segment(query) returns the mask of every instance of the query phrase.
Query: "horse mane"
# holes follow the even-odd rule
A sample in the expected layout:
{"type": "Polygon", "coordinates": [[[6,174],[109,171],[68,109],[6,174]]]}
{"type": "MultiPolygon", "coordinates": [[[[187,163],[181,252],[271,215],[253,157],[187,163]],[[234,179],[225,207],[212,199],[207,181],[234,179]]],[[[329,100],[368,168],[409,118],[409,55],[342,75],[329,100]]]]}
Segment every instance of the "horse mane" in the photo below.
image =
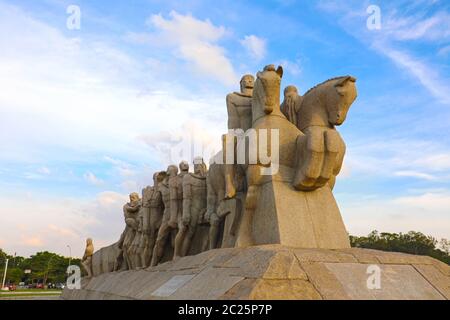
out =
{"type": "Polygon", "coordinates": [[[340,79],[349,77],[348,75],[346,76],[339,76],[331,78],[320,83],[311,88],[302,95],[305,96],[310,92],[318,87],[323,85],[331,81],[337,80],[340,79]]]}

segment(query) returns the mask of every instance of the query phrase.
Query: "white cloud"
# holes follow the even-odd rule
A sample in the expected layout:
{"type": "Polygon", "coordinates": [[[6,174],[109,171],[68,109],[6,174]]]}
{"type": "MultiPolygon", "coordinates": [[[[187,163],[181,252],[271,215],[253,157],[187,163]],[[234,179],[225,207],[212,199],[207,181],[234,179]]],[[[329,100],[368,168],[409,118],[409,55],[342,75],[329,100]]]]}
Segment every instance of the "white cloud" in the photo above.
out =
{"type": "Polygon", "coordinates": [[[367,141],[367,139],[359,140],[356,136],[351,140],[347,141],[347,155],[344,163],[348,170],[353,174],[360,175],[392,178],[394,176],[398,176],[415,178],[432,181],[436,183],[446,183],[450,177],[450,152],[447,151],[448,148],[443,144],[429,140],[399,139],[387,141],[367,141]]]}
{"type": "Polygon", "coordinates": [[[283,68],[285,73],[286,72],[287,72],[294,76],[296,76],[300,75],[302,70],[299,61],[290,61],[285,59],[277,62],[276,65],[281,65],[283,68]]]}
{"type": "Polygon", "coordinates": [[[8,252],[16,252],[20,255],[28,255],[33,254],[38,250],[48,250],[68,256],[67,244],[72,247],[73,255],[81,257],[83,253],[86,237],[92,237],[96,248],[111,244],[119,238],[124,226],[122,208],[123,204],[128,201],[128,196],[114,192],[103,192],[98,194],[91,200],[83,200],[72,198],[57,198],[44,194],[30,193],[26,196],[12,195],[0,197],[1,206],[0,211],[0,233],[4,241],[1,247],[8,252]]]}
{"type": "Polygon", "coordinates": [[[209,163],[210,158],[221,149],[221,134],[226,132],[225,126],[217,126],[214,128],[207,127],[195,121],[187,121],[179,127],[175,129],[161,131],[154,134],[148,134],[140,136],[140,139],[150,147],[154,154],[158,156],[162,163],[171,164],[178,164],[182,159],[192,163],[194,158],[199,156],[203,157],[205,163],[209,163]]]}
{"type": "Polygon", "coordinates": [[[247,35],[241,40],[240,41],[241,45],[246,49],[249,55],[257,61],[259,61],[263,59],[266,55],[267,48],[266,47],[266,40],[262,38],[260,38],[254,35],[247,35]]]}
{"type": "Polygon", "coordinates": [[[404,196],[392,199],[381,196],[377,196],[363,199],[348,199],[340,201],[340,206],[343,217],[348,230],[351,234],[358,235],[367,235],[370,231],[375,230],[387,232],[407,232],[412,230],[419,231],[437,238],[450,238],[450,216],[448,210],[450,207],[450,193],[448,190],[439,192],[429,192],[417,195],[409,196],[404,196]]]}
{"type": "Polygon", "coordinates": [[[100,186],[104,184],[104,182],[103,180],[98,178],[96,175],[91,172],[86,172],[83,176],[86,181],[87,181],[93,185],[98,186],[100,186]]]}
{"type": "Polygon", "coordinates": [[[399,176],[406,177],[410,177],[422,179],[427,180],[435,180],[436,178],[436,177],[430,174],[425,173],[421,172],[413,171],[398,171],[394,173],[394,175],[399,176]]]}
{"type": "Polygon", "coordinates": [[[425,19],[422,15],[403,16],[396,13],[398,12],[390,12],[383,16],[382,32],[387,34],[387,36],[399,41],[422,40],[434,41],[438,40],[441,41],[450,38],[450,14],[440,11],[425,19]]]}
{"type": "MultiPolygon", "coordinates": [[[[226,112],[225,98],[212,95],[197,96],[172,83],[170,88],[165,86],[156,72],[148,72],[148,64],[138,62],[131,56],[107,43],[99,43],[88,38],[69,38],[57,29],[36,19],[14,6],[0,4],[0,88],[0,106],[2,114],[0,118],[0,159],[9,163],[46,163],[50,160],[68,163],[82,159],[92,159],[96,153],[150,162],[152,155],[136,137],[146,134],[153,134],[165,129],[170,118],[170,127],[179,127],[190,119],[201,121],[205,127],[215,128],[223,123],[226,112]],[[153,90],[142,92],[142,82],[153,90]]],[[[221,51],[220,47],[212,44],[225,34],[224,28],[214,26],[208,21],[202,21],[172,12],[171,19],[166,20],[160,16],[154,16],[152,21],[160,28],[160,36],[168,37],[182,46],[198,45],[211,53],[221,51]]],[[[195,58],[204,67],[211,66],[211,71],[229,82],[234,77],[230,62],[222,55],[215,58],[201,55],[195,58]]],[[[26,176],[31,179],[41,179],[44,174],[31,172],[26,176]]],[[[121,168],[121,175],[130,176],[132,168],[121,168]]]]}
{"type": "Polygon", "coordinates": [[[200,73],[208,75],[228,85],[232,85],[238,82],[238,78],[229,59],[227,58],[225,49],[216,43],[225,36],[227,31],[223,26],[215,26],[208,20],[200,20],[190,15],[183,15],[173,11],[169,13],[170,19],[164,18],[161,14],[153,15],[148,19],[147,24],[156,29],[156,33],[152,35],[131,35],[131,37],[138,41],[143,42],[150,40],[153,45],[167,45],[175,47],[175,55],[189,63],[193,64],[191,69],[200,73]]]}
{"type": "Polygon", "coordinates": [[[374,42],[373,47],[381,54],[386,56],[394,62],[398,66],[408,72],[419,82],[437,99],[443,103],[450,104],[450,92],[448,89],[448,82],[440,77],[439,73],[429,65],[422,61],[405,52],[392,48],[391,45],[385,42],[374,42]]]}
{"type": "Polygon", "coordinates": [[[37,171],[42,174],[47,175],[51,174],[51,170],[49,168],[45,167],[42,167],[37,170],[37,171]]]}
{"type": "Polygon", "coordinates": [[[345,31],[363,43],[367,44],[381,55],[385,56],[400,68],[408,72],[411,77],[422,85],[435,99],[444,104],[450,105],[450,92],[448,88],[450,84],[450,79],[441,74],[441,67],[425,59],[421,58],[419,54],[415,54],[404,49],[405,45],[417,40],[423,44],[430,43],[435,44],[450,40],[450,14],[444,11],[437,11],[430,17],[423,17],[423,7],[435,3],[426,1],[417,1],[411,5],[403,4],[403,9],[408,8],[412,11],[391,9],[398,3],[393,3],[389,6],[383,7],[381,13],[381,29],[375,32],[363,27],[367,18],[366,9],[369,4],[368,2],[353,2],[349,3],[325,1],[321,0],[318,5],[319,9],[339,15],[339,21],[345,31]],[[422,10],[421,14],[412,14],[420,5],[422,10]],[[400,42],[403,49],[400,49],[400,42]]]}

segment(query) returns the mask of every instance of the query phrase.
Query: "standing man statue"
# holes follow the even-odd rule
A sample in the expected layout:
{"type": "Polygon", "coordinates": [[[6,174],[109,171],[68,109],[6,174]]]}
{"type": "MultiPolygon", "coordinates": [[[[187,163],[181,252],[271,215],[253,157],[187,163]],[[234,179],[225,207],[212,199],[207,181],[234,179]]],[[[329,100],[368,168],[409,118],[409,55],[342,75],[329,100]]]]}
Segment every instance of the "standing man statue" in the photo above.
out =
{"type": "Polygon", "coordinates": [[[143,191],[143,218],[144,216],[143,225],[143,232],[144,240],[142,245],[143,249],[141,259],[143,266],[146,267],[150,266],[153,251],[158,231],[161,225],[164,207],[161,192],[161,184],[166,176],[166,172],[156,172],[153,176],[153,187],[146,187],[143,191]]]}
{"type": "Polygon", "coordinates": [[[160,185],[160,189],[162,198],[162,201],[164,205],[164,211],[161,225],[159,229],[155,245],[153,251],[151,263],[151,266],[156,266],[164,255],[164,248],[166,244],[167,240],[171,233],[173,229],[169,224],[170,219],[171,215],[171,205],[172,203],[170,195],[170,190],[169,181],[177,177],[178,171],[178,167],[174,165],[170,165],[167,170],[167,175],[164,180],[160,185]]]}
{"type": "MultiPolygon", "coordinates": [[[[240,92],[234,92],[227,95],[226,99],[228,118],[228,130],[234,130],[241,129],[244,133],[252,127],[252,99],[254,84],[254,76],[248,74],[243,76],[240,82],[240,92]]],[[[225,163],[225,181],[226,185],[225,190],[225,198],[228,199],[234,198],[236,194],[236,188],[233,182],[235,174],[235,164],[225,163]]],[[[233,151],[236,156],[236,142],[234,141],[233,140],[234,150],[227,150],[226,146],[226,139],[223,139],[223,149],[229,152],[233,151]]],[[[227,135],[229,140],[231,138],[234,140],[234,136],[227,135]]]]}
{"type": "Polygon", "coordinates": [[[179,165],[180,173],[176,176],[169,179],[170,197],[171,203],[170,208],[171,212],[169,224],[170,228],[180,228],[181,226],[183,195],[182,184],[184,176],[189,173],[189,163],[186,161],[182,161],[179,165]]]}
{"type": "Polygon", "coordinates": [[[297,126],[298,126],[298,115],[302,101],[302,96],[300,96],[296,87],[292,85],[288,85],[284,90],[284,100],[280,107],[282,112],[290,122],[297,126]]]}
{"type": "Polygon", "coordinates": [[[86,246],[84,255],[83,255],[81,264],[86,271],[87,273],[87,277],[90,278],[92,277],[92,257],[94,252],[94,248],[92,239],[88,238],[86,241],[86,246]]]}
{"type": "Polygon", "coordinates": [[[190,173],[184,176],[183,181],[183,202],[182,225],[178,232],[175,241],[175,245],[174,258],[187,255],[194,235],[198,225],[204,222],[203,218],[206,212],[207,202],[207,191],[206,178],[207,168],[202,159],[196,158],[194,161],[194,173],[190,173]]]}
{"type": "Polygon", "coordinates": [[[125,265],[125,270],[130,270],[134,268],[131,249],[135,237],[138,224],[137,216],[141,207],[141,201],[138,193],[132,192],[129,197],[130,202],[126,203],[123,208],[124,215],[126,227],[119,243],[119,248],[121,248],[123,252],[123,258],[125,265]]]}

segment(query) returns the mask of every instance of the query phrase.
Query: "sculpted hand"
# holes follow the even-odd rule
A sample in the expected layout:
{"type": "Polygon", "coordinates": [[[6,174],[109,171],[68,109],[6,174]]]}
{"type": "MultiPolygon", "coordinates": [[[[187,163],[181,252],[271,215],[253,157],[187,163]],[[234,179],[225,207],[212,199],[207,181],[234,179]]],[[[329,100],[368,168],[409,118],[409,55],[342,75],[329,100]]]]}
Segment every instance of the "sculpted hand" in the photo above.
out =
{"type": "Polygon", "coordinates": [[[208,211],[204,214],[203,219],[203,221],[206,222],[208,222],[209,224],[211,216],[213,213],[208,211]]]}
{"type": "Polygon", "coordinates": [[[188,216],[186,216],[182,218],[182,222],[184,226],[188,226],[190,223],[190,217],[188,216]]]}

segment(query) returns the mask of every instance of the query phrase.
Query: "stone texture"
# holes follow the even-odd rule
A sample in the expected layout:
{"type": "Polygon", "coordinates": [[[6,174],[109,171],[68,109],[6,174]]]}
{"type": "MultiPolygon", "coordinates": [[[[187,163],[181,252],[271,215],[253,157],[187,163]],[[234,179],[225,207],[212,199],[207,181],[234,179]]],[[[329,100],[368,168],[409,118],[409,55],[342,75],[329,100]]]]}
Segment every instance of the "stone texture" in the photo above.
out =
{"type": "Polygon", "coordinates": [[[381,272],[381,280],[379,289],[368,289],[367,282],[368,277],[367,270],[368,265],[361,264],[337,263],[325,263],[325,266],[336,279],[338,280],[347,296],[351,299],[380,300],[418,300],[425,299],[440,300],[445,298],[411,265],[379,265],[381,272]]]}
{"type": "Polygon", "coordinates": [[[338,250],[318,249],[302,249],[278,245],[265,245],[246,248],[229,248],[212,250],[193,256],[185,257],[143,270],[106,273],[83,280],[81,290],[63,290],[62,299],[86,299],[117,300],[128,299],[152,300],[157,299],[178,299],[182,300],[203,299],[325,299],[329,300],[344,299],[450,299],[450,277],[447,272],[450,267],[441,264],[431,258],[404,254],[354,248],[338,250]],[[380,267],[380,289],[369,289],[367,283],[369,275],[368,267],[380,267]],[[154,295],[161,291],[166,294],[154,295]],[[388,263],[380,263],[381,259],[388,263]]]}
{"type": "Polygon", "coordinates": [[[439,271],[439,269],[432,265],[414,265],[415,269],[419,271],[430,283],[432,285],[447,299],[450,299],[450,277],[445,275],[439,271]]]}

